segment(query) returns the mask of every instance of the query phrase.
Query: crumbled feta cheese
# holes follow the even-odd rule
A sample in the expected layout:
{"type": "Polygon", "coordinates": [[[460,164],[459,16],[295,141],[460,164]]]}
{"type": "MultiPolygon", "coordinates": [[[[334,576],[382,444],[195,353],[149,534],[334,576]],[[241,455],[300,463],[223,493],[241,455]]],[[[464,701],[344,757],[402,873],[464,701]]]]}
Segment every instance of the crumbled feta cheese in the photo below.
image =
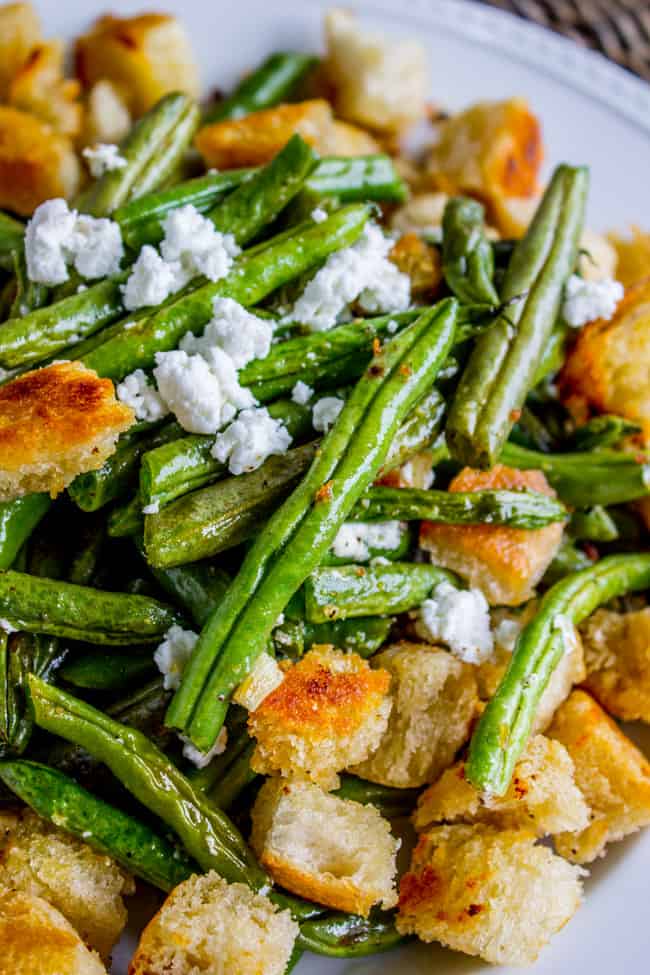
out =
{"type": "Polygon", "coordinates": [[[317,223],[321,223],[328,219],[328,214],[326,210],[321,207],[317,207],[312,211],[311,216],[312,220],[317,223]]]}
{"type": "Polygon", "coordinates": [[[79,215],[76,220],[73,235],[67,247],[74,256],[74,267],[83,278],[98,279],[118,272],[124,252],[120,228],[118,224],[106,218],[97,219],[86,215],[79,215]]]}
{"type": "Polygon", "coordinates": [[[292,389],[291,398],[293,402],[299,405],[306,405],[314,394],[314,390],[307,384],[299,380],[292,389]]]}
{"type": "Polygon", "coordinates": [[[399,327],[398,322],[391,319],[386,326],[388,334],[392,335],[396,333],[399,327]]]}
{"type": "Polygon", "coordinates": [[[315,403],[312,410],[312,424],[315,430],[325,433],[333,426],[342,410],[344,405],[344,401],[338,397],[327,396],[322,398],[315,403]]]}
{"type": "Polygon", "coordinates": [[[566,284],[563,308],[563,318],[569,326],[578,328],[593,320],[600,319],[610,320],[615,312],[618,303],[624,295],[624,288],[621,283],[610,278],[597,281],[588,281],[576,275],[572,275],[566,284]]]}
{"type": "Polygon", "coordinates": [[[388,550],[397,548],[401,540],[401,524],[398,520],[373,523],[355,522],[345,523],[340,527],[332,545],[332,553],[339,558],[345,558],[355,562],[363,562],[369,559],[371,549],[388,550]]]}
{"type": "Polygon", "coordinates": [[[121,286],[124,305],[127,310],[136,310],[142,307],[159,305],[188,282],[188,277],[179,262],[167,263],[151,245],[145,245],[141,250],[125,284],[121,286]]]}
{"type": "Polygon", "coordinates": [[[119,269],[124,252],[119,225],[105,218],[98,219],[70,210],[64,199],[51,199],[37,207],[25,230],[25,252],[28,276],[32,281],[50,286],[64,283],[69,277],[68,267],[72,264],[83,277],[97,278],[116,273],[119,269]]]}
{"type": "Polygon", "coordinates": [[[194,746],[190,739],[183,735],[178,735],[183,743],[183,749],[182,753],[184,757],[198,768],[202,769],[208,766],[214,757],[223,754],[226,748],[228,739],[227,729],[222,727],[212,747],[206,752],[202,752],[194,746]]]}
{"type": "Polygon", "coordinates": [[[257,469],[269,456],[285,453],[291,443],[292,437],[282,422],[271,417],[265,407],[244,409],[238,416],[225,430],[218,435],[210,453],[221,463],[228,463],[229,470],[234,476],[257,469]]]}
{"type": "Polygon", "coordinates": [[[142,369],[137,369],[116,386],[116,393],[119,400],[132,408],[137,419],[141,421],[155,421],[166,415],[169,411],[167,406],[142,369]]]}
{"type": "Polygon", "coordinates": [[[518,637],[523,627],[519,621],[511,619],[504,619],[499,622],[494,631],[495,644],[507,652],[513,652],[518,637]]]}
{"type": "Polygon", "coordinates": [[[200,354],[206,357],[212,348],[219,347],[228,355],[238,370],[253,360],[266,357],[270,350],[273,337],[273,322],[257,317],[231,298],[216,298],[213,303],[213,318],[206,326],[202,336],[198,337],[191,333],[186,334],[180,342],[180,348],[190,354],[200,354]]]}
{"type": "Polygon", "coordinates": [[[164,237],[160,247],[160,252],[165,262],[173,264],[179,262],[189,278],[201,274],[215,282],[225,276],[232,266],[233,258],[239,254],[240,250],[232,234],[223,234],[217,231],[212,221],[200,214],[193,205],[189,204],[173,210],[167,215],[162,225],[164,237]]]}
{"type": "Polygon", "coordinates": [[[435,589],[429,598],[423,602],[416,624],[416,631],[422,638],[432,643],[441,642],[447,645],[453,654],[468,663],[479,664],[488,658],[493,650],[493,637],[490,627],[489,606],[483,594],[477,589],[463,590],[457,589],[448,582],[442,582],[435,589]]]}
{"type": "Polygon", "coordinates": [[[12,625],[9,621],[3,618],[0,618],[0,630],[1,630],[8,634],[12,633],[17,632],[17,628],[12,625]]]}
{"type": "Polygon", "coordinates": [[[160,510],[160,499],[142,507],[142,514],[147,515],[157,514],[160,510]]]}
{"type": "Polygon", "coordinates": [[[377,224],[369,223],[356,243],[329,256],[324,265],[309,282],[287,318],[307,325],[314,331],[330,330],[335,325],[350,303],[358,299],[366,311],[404,311],[410,303],[410,279],[387,258],[393,244],[377,224]]]}
{"type": "Polygon", "coordinates": [[[237,688],[233,695],[233,701],[251,711],[256,710],[264,699],[283,682],[284,675],[275,659],[266,653],[262,653],[257,659],[250,673],[237,688]]]}
{"type": "Polygon", "coordinates": [[[235,368],[229,357],[220,348],[212,348],[207,357],[199,355],[189,355],[183,350],[157,353],[154,374],[160,394],[183,428],[189,432],[206,434],[213,433],[234,417],[238,410],[252,406],[255,401],[250,391],[239,385],[235,368]]]}
{"type": "Polygon", "coordinates": [[[159,670],[163,675],[163,684],[165,689],[177,689],[180,685],[184,669],[198,640],[198,634],[174,624],[166,633],[164,638],[157,648],[154,654],[154,661],[159,670]]]}
{"type": "Polygon", "coordinates": [[[124,168],[127,164],[127,160],[119,154],[119,148],[117,145],[108,143],[98,143],[91,147],[87,147],[83,149],[82,154],[87,161],[90,172],[94,179],[100,179],[105,173],[110,172],[124,168]]]}

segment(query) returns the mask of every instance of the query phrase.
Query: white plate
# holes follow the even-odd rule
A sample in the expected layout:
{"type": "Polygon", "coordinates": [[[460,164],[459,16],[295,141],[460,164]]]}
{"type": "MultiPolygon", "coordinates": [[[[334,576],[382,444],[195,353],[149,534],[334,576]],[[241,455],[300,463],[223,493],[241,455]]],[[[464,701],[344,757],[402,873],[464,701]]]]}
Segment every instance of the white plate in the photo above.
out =
{"type": "MultiPolygon", "coordinates": [[[[650,87],[600,57],[550,33],[497,10],[457,0],[369,0],[352,4],[369,22],[390,34],[416,35],[430,51],[432,98],[453,110],[478,99],[525,95],[542,120],[549,160],[589,164],[593,173],[589,220],[594,228],[627,227],[631,222],[650,226],[650,194],[646,188],[650,158],[650,87]]],[[[121,14],[162,8],[178,13],[188,28],[202,68],[204,86],[230,87],[240,74],[273,50],[294,48],[312,50],[321,48],[321,13],[333,0],[180,0],[158,4],[156,0],[101,0],[35,0],[48,31],[72,38],[107,8],[121,14]]],[[[586,903],[542,955],[535,968],[536,975],[565,975],[589,971],[591,975],[609,975],[623,971],[636,975],[646,971],[650,939],[647,874],[650,866],[650,837],[649,833],[614,846],[605,861],[596,865],[587,884],[586,903]]],[[[399,968],[401,975],[467,975],[487,969],[480,961],[436,947],[413,946],[391,954],[354,962],[332,962],[310,956],[297,969],[299,975],[387,975],[399,968]]],[[[125,975],[132,943],[123,943],[115,953],[114,975],[125,975]]],[[[151,909],[151,900],[139,903],[140,913],[151,909]]]]}

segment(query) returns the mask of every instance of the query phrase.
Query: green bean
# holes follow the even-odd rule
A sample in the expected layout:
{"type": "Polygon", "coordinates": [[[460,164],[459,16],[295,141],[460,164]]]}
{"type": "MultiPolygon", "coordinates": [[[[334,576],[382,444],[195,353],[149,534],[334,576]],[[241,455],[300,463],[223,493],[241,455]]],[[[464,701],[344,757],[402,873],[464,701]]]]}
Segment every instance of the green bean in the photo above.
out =
{"type": "Polygon", "coordinates": [[[387,155],[369,155],[352,158],[346,157],[327,157],[322,159],[307,181],[306,187],[309,192],[317,196],[334,196],[341,202],[347,203],[369,201],[400,203],[406,200],[408,193],[406,186],[399,175],[391,158],[387,155]]]}
{"type": "Polygon", "coordinates": [[[168,606],[148,597],[107,592],[56,580],[40,578],[9,570],[0,573],[0,617],[16,628],[30,632],[64,637],[104,645],[122,645],[158,642],[172,624],[179,622],[177,614],[168,606]]]}
{"type": "Polygon", "coordinates": [[[402,425],[389,449],[388,455],[380,473],[384,474],[393,469],[400,466],[415,454],[432,445],[440,433],[444,417],[446,404],[443,395],[435,388],[431,388],[416,405],[402,425]]]}
{"type": "Polygon", "coordinates": [[[45,680],[49,680],[65,655],[60,649],[57,640],[50,637],[25,633],[14,633],[9,637],[3,630],[0,634],[0,739],[3,753],[21,754],[29,743],[33,728],[32,718],[25,699],[27,676],[34,672],[45,680]]]}
{"type": "Polygon", "coordinates": [[[25,228],[23,223],[5,213],[0,211],[0,269],[7,271],[14,271],[14,266],[15,254],[22,250],[25,228]]]}
{"type": "Polygon", "coordinates": [[[608,542],[615,541],[618,537],[618,529],[614,520],[605,507],[596,505],[590,508],[575,511],[572,515],[567,528],[568,535],[575,540],[586,540],[596,542],[608,542]]]}
{"type": "Polygon", "coordinates": [[[169,891],[198,870],[192,861],[178,848],[149,826],[94,796],[62,773],[45,765],[30,761],[16,760],[0,762],[0,779],[21,799],[37,813],[57,827],[86,842],[94,849],[113,858],[127,870],[164,891],[169,891]]]}
{"type": "Polygon", "coordinates": [[[543,354],[559,310],[565,282],[575,266],[579,236],[582,228],[588,179],[587,170],[559,166],[555,173],[527,233],[515,248],[501,291],[502,300],[509,303],[492,327],[477,340],[456,392],[447,423],[447,441],[453,457],[458,461],[473,467],[487,467],[494,464],[534,381],[536,367],[543,354]]]}
{"type": "Polygon", "coordinates": [[[462,301],[470,303],[485,303],[496,306],[500,300],[493,283],[494,271],[494,256],[492,248],[485,234],[485,209],[478,201],[465,197],[452,197],[447,201],[443,216],[443,241],[442,248],[444,277],[450,290],[462,301]]]}
{"type": "Polygon", "coordinates": [[[513,427],[510,436],[510,441],[524,447],[546,453],[558,446],[557,438],[553,436],[547,425],[529,406],[525,405],[518,420],[513,427]]]}
{"type": "Polygon", "coordinates": [[[550,375],[557,373],[563,365],[566,357],[566,347],[570,328],[559,318],[554,324],[537,365],[531,385],[535,387],[550,375]]]}
{"type": "Polygon", "coordinates": [[[315,56],[294,52],[278,52],[269,56],[258,69],[245,77],[230,96],[207,108],[204,114],[203,123],[208,124],[227,119],[236,119],[287,100],[317,62],[315,56]]]}
{"type": "Polygon", "coordinates": [[[242,751],[234,760],[224,774],[209,791],[208,795],[211,802],[220,809],[226,812],[230,809],[243,790],[257,778],[257,774],[251,768],[250,763],[255,747],[255,742],[249,740],[242,751]]]}
{"type": "Polygon", "coordinates": [[[330,644],[343,650],[356,653],[365,658],[373,655],[386,641],[394,622],[392,617],[377,617],[357,618],[350,620],[337,620],[320,623],[312,623],[302,620],[287,620],[274,629],[272,637],[277,654],[294,658],[299,657],[314,645],[330,644]]]}
{"type": "Polygon", "coordinates": [[[155,667],[151,653],[111,652],[97,648],[80,654],[75,654],[74,658],[65,662],[58,673],[65,682],[81,688],[96,690],[116,690],[128,687],[151,674],[155,667]]]}
{"type": "Polygon", "coordinates": [[[166,569],[150,568],[154,577],[164,590],[191,618],[196,625],[201,626],[205,623],[216,604],[221,601],[231,581],[229,575],[220,567],[204,561],[198,564],[166,569]]]}
{"type": "Polygon", "coordinates": [[[100,558],[106,538],[104,521],[95,517],[82,522],[78,549],[74,553],[67,575],[67,581],[83,586],[90,586],[97,570],[100,558]]]}
{"type": "Polygon", "coordinates": [[[543,585],[547,587],[551,586],[568,575],[592,566],[593,560],[571,541],[564,539],[560,547],[545,573],[542,580],[543,585]]]}
{"type": "Polygon", "coordinates": [[[0,502],[0,571],[11,567],[19,551],[30,536],[51,506],[51,498],[46,494],[29,494],[11,501],[0,502]]]}
{"type": "Polygon", "coordinates": [[[303,922],[300,926],[300,933],[297,940],[299,947],[317,954],[335,958],[356,958],[391,950],[408,940],[397,932],[392,915],[378,913],[368,919],[349,914],[329,914],[325,917],[303,922]]]}
{"type": "Polygon", "coordinates": [[[641,427],[625,418],[620,416],[604,414],[593,418],[586,423],[576,428],[569,442],[572,449],[578,451],[593,451],[605,448],[616,447],[625,439],[641,433],[641,427]]]}
{"type": "Polygon", "coordinates": [[[210,748],[222,724],[228,696],[249,670],[266,644],[281,611],[328,549],[350,509],[379,471],[401,422],[431,384],[447,356],[453,340],[458,304],[449,298],[423,314],[402,333],[384,345],[352,393],[302,482],[267,524],[266,529],[249,550],[238,575],[219,608],[205,626],[168,715],[169,724],[183,727],[198,748],[210,748]]]}
{"type": "Polygon", "coordinates": [[[466,770],[466,778],[483,793],[502,795],[507,790],[516,761],[526,744],[540,699],[562,655],[570,650],[571,637],[565,634],[566,627],[577,626],[601,604],[629,592],[644,590],[650,587],[650,554],[608,556],[590,567],[559,581],[543,596],[536,615],[520,634],[508,669],[482,716],[472,738],[466,770]]]}
{"type": "Polygon", "coordinates": [[[376,806],[382,815],[387,818],[398,818],[410,815],[415,806],[420,790],[416,789],[400,789],[366,781],[350,774],[341,775],[341,785],[333,794],[341,798],[376,806]]]}
{"type": "Polygon", "coordinates": [[[31,281],[28,275],[26,259],[23,246],[22,245],[14,251],[14,268],[16,284],[15,294],[9,314],[10,318],[23,317],[30,312],[43,306],[48,303],[50,290],[44,285],[31,281]]]}
{"type": "Polygon", "coordinates": [[[455,577],[446,571],[425,563],[420,564],[403,562],[362,567],[355,565],[315,568],[304,582],[305,606],[305,616],[308,621],[314,623],[360,617],[402,613],[417,607],[428,597],[433,589],[443,581],[455,582],[455,577]]]}

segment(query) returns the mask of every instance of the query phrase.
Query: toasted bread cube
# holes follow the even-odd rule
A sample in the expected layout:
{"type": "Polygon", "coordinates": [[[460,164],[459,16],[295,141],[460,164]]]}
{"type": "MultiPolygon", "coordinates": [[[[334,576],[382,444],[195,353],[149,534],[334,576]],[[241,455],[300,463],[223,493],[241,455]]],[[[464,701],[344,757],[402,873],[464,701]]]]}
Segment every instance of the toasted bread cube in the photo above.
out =
{"type": "Polygon", "coordinates": [[[444,211],[449,195],[442,193],[416,193],[406,203],[395,210],[391,217],[391,228],[403,234],[426,231],[437,231],[441,228],[444,211]]]}
{"type": "Polygon", "coordinates": [[[10,83],[25,62],[32,48],[40,42],[42,36],[39,18],[31,3],[11,3],[0,6],[0,99],[6,100],[10,83]]]}
{"type": "Polygon", "coordinates": [[[438,290],[443,280],[442,263],[440,252],[428,244],[417,233],[407,233],[399,238],[392,249],[389,256],[391,261],[397,266],[400,271],[408,275],[411,283],[411,294],[423,299],[433,297],[438,290]]]}
{"type": "Polygon", "coordinates": [[[69,140],[56,132],[51,126],[30,114],[8,106],[0,106],[0,207],[28,217],[40,203],[51,198],[72,196],[78,189],[81,169],[78,159],[69,140]]]}
{"type": "Polygon", "coordinates": [[[54,496],[72,481],[78,473],[98,469],[114,450],[117,437],[133,423],[134,415],[131,409],[116,400],[113,384],[109,379],[102,379],[79,362],[61,362],[44,368],[25,373],[0,388],[0,500],[8,500],[33,492],[48,491],[54,496]]]}
{"type": "Polygon", "coordinates": [[[582,871],[544,847],[536,845],[534,834],[521,830],[501,830],[479,824],[440,826],[422,834],[414,851],[410,871],[402,877],[396,926],[402,934],[415,934],[425,942],[439,941],[444,945],[496,964],[530,965],[551,937],[565,925],[580,905],[582,890],[580,878],[582,871]]]}
{"type": "Polygon", "coordinates": [[[650,344],[647,339],[650,326],[650,278],[636,285],[628,287],[611,320],[594,320],[580,330],[576,341],[570,351],[560,378],[560,394],[571,411],[580,417],[591,410],[621,415],[639,424],[646,440],[650,437],[650,388],[647,378],[650,367],[650,344]]]}
{"type": "Polygon", "coordinates": [[[96,953],[88,949],[74,929],[61,913],[41,898],[24,892],[0,887],[0,975],[107,975],[106,970],[96,953]]]}
{"type": "MultiPolygon", "coordinates": [[[[535,587],[548,567],[561,543],[563,527],[559,522],[532,531],[488,524],[468,525],[452,525],[423,521],[420,532],[420,546],[430,552],[433,563],[457,572],[471,587],[480,589],[492,605],[518,605],[531,598],[535,587]]],[[[523,471],[497,464],[490,471],[481,471],[465,468],[450,482],[449,492],[478,491],[488,489],[530,489],[555,498],[555,493],[540,470],[523,471]]]]}
{"type": "Polygon", "coordinates": [[[288,668],[284,679],[249,716],[248,727],[257,744],[251,763],[254,770],[266,774],[276,773],[310,779],[326,789],[337,788],[339,781],[337,773],[348,766],[364,760],[378,745],[386,728],[391,705],[388,693],[390,675],[383,669],[371,669],[368,663],[356,654],[343,652],[329,646],[316,646],[293,666],[288,668]]]}
{"type": "Polygon", "coordinates": [[[125,100],[132,114],[137,118],[148,110],[164,95],[178,90],[196,97],[201,93],[197,68],[186,31],[178,20],[167,14],[148,13],[128,18],[123,18],[107,15],[98,19],[89,32],[77,39],[75,53],[76,73],[86,89],[102,80],[107,80],[114,84],[125,100]]]}
{"type": "Polygon", "coordinates": [[[52,826],[29,810],[24,812],[12,830],[0,856],[0,884],[44,899],[64,915],[85,942],[103,957],[108,958],[113,947],[121,935],[128,917],[122,896],[134,893],[133,880],[109,857],[94,851],[86,844],[52,826]]]}
{"type": "Polygon", "coordinates": [[[590,695],[581,690],[575,690],[558,710],[547,734],[565,745],[574,762],[576,781],[592,811],[592,821],[584,831],[561,834],[555,838],[556,851],[575,863],[587,863],[603,855],[607,844],[620,839],[650,824],[650,764],[590,695]]]}
{"type": "Polygon", "coordinates": [[[118,144],[123,140],[130,130],[132,122],[131,115],[125,101],[116,87],[110,81],[102,80],[93,85],[86,96],[82,132],[80,141],[83,146],[93,146],[99,143],[110,144],[118,144]]]}
{"type": "Polygon", "coordinates": [[[129,975],[193,975],[199,972],[212,973],[216,975],[283,975],[299,930],[288,910],[279,911],[267,898],[241,883],[228,883],[212,871],[202,876],[193,876],[174,889],[144,931],[129,967],[129,975]]]}
{"type": "Polygon", "coordinates": [[[201,128],[195,137],[195,144],[208,166],[226,169],[235,167],[263,165],[272,159],[284,146],[295,132],[322,154],[333,153],[336,137],[331,107],[324,99],[314,99],[293,104],[285,104],[251,113],[243,118],[212,123],[201,128]]]}
{"type": "Polygon", "coordinates": [[[532,196],[517,197],[513,196],[497,196],[492,198],[490,204],[491,218],[500,235],[506,238],[519,238],[523,236],[529,225],[537,209],[541,198],[540,193],[532,196]]]}
{"type": "MultiPolygon", "coordinates": [[[[582,233],[579,245],[581,253],[579,257],[578,266],[579,273],[585,280],[596,281],[617,277],[618,256],[615,247],[606,237],[586,227],[582,233]]],[[[649,263],[646,271],[650,271],[649,263]]]]}
{"type": "Polygon", "coordinates": [[[58,39],[38,44],[32,48],[26,60],[10,82],[7,102],[16,108],[32,113],[50,124],[59,132],[72,137],[78,136],[81,128],[82,108],[79,98],[81,87],[78,81],[65,79],[63,73],[64,50],[62,42],[58,39]]]}
{"type": "Polygon", "coordinates": [[[330,151],[333,155],[351,157],[375,154],[382,151],[378,142],[366,131],[350,123],[334,120],[333,125],[333,131],[332,142],[330,151]]]}
{"type": "Polygon", "coordinates": [[[415,40],[400,40],[394,37],[385,38],[360,28],[354,14],[347,10],[336,8],[329,11],[325,18],[325,32],[327,47],[324,72],[334,91],[334,102],[337,113],[344,118],[380,131],[396,132],[408,124],[424,118],[427,110],[428,78],[426,54],[421,44],[415,40]]]}
{"type": "Polygon", "coordinates": [[[400,788],[415,787],[434,781],[452,762],[457,752],[468,740],[478,704],[475,668],[462,662],[445,650],[430,645],[401,642],[373,657],[373,665],[385,669],[391,676],[392,709],[386,731],[368,759],[353,767],[351,771],[369,781],[400,788]]]}
{"type": "Polygon", "coordinates": [[[629,236],[622,236],[617,233],[609,233],[608,238],[616,253],[616,277],[626,288],[639,282],[646,278],[650,272],[650,233],[642,231],[639,226],[631,226],[629,236]]]}
{"type": "Polygon", "coordinates": [[[399,843],[391,834],[390,826],[375,807],[339,798],[323,791],[319,786],[310,783],[271,778],[262,786],[253,808],[251,844],[260,861],[277,883],[294,893],[334,909],[367,916],[373,906],[380,903],[385,910],[397,903],[395,887],[396,857],[399,843]]]}
{"type": "Polygon", "coordinates": [[[573,762],[564,746],[541,735],[535,735],[529,741],[525,751],[517,763],[510,786],[504,796],[485,799],[465,777],[465,762],[459,762],[450,768],[420,796],[414,818],[415,828],[420,831],[441,823],[483,823],[504,829],[530,829],[540,837],[568,830],[574,831],[584,829],[589,824],[589,808],[575,783],[573,762]]]}
{"type": "Polygon", "coordinates": [[[596,611],[581,628],[587,673],[584,686],[610,714],[624,721],[641,720],[650,723],[650,607],[638,611],[622,614],[602,609],[596,611]]]}

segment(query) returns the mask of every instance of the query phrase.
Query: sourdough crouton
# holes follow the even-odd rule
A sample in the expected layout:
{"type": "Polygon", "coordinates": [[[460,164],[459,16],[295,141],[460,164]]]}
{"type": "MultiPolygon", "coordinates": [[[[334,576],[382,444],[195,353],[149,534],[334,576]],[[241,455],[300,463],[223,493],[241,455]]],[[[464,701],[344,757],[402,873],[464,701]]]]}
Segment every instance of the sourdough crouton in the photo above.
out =
{"type": "Polygon", "coordinates": [[[0,106],[0,207],[28,217],[39,204],[50,198],[73,196],[78,188],[81,170],[79,162],[71,144],[67,138],[55,132],[51,126],[30,114],[8,106],[0,106]]]}
{"type": "Polygon", "coordinates": [[[213,871],[201,876],[193,876],[175,888],[143,932],[138,946],[129,967],[129,975],[196,975],[201,972],[217,975],[283,975],[299,930],[288,910],[280,911],[264,896],[239,883],[228,884],[213,871]]]}
{"type": "Polygon", "coordinates": [[[380,903],[385,910],[395,905],[397,897],[394,887],[398,842],[391,834],[390,825],[375,807],[336,797],[310,783],[271,778],[262,786],[253,808],[251,844],[259,859],[277,883],[294,893],[335,909],[367,916],[373,906],[380,903]]]}
{"type": "Polygon", "coordinates": [[[537,209],[541,198],[541,193],[530,196],[518,197],[510,196],[497,196],[492,198],[490,204],[490,216],[500,235],[505,238],[519,238],[523,236],[529,225],[537,209]]]}
{"type": "Polygon", "coordinates": [[[38,16],[31,3],[11,3],[0,6],[0,99],[6,100],[10,83],[25,62],[31,50],[41,39],[41,28],[38,16]]]}
{"type": "Polygon", "coordinates": [[[529,740],[526,749],[516,765],[511,783],[505,796],[486,799],[465,778],[465,762],[460,762],[445,771],[439,779],[420,796],[414,818],[415,828],[420,831],[441,823],[483,823],[505,829],[528,829],[542,836],[569,830],[573,831],[585,828],[589,822],[589,809],[575,783],[573,762],[564,746],[541,735],[535,735],[529,740]]]}
{"type": "Polygon", "coordinates": [[[622,236],[617,233],[609,233],[608,238],[616,253],[616,277],[626,288],[648,277],[650,273],[650,233],[642,231],[639,226],[631,226],[629,236],[622,236]]]}
{"type": "Polygon", "coordinates": [[[128,917],[122,897],[134,892],[134,883],[110,857],[96,852],[86,844],[52,826],[29,810],[24,812],[10,834],[0,856],[0,884],[44,899],[63,914],[79,934],[83,941],[97,951],[102,957],[107,958],[121,934],[128,917]]]}
{"type": "Polygon", "coordinates": [[[392,676],[391,687],[392,710],[384,736],[375,746],[369,758],[349,770],[369,781],[400,788],[417,787],[435,780],[452,762],[457,752],[467,742],[478,705],[475,668],[462,662],[445,650],[430,645],[401,642],[373,657],[373,666],[384,668],[392,676]]]}
{"type": "Polygon", "coordinates": [[[349,157],[368,155],[382,152],[378,142],[366,131],[350,123],[335,120],[333,124],[332,143],[329,151],[335,155],[349,157]]]}
{"type": "Polygon", "coordinates": [[[380,131],[393,132],[426,116],[428,85],[426,54],[421,44],[414,40],[400,40],[394,37],[385,38],[361,29],[354,14],[347,10],[336,8],[329,11],[325,18],[325,31],[327,52],[323,67],[327,79],[334,91],[333,97],[336,110],[342,117],[380,131]]]}
{"type": "Polygon", "coordinates": [[[102,80],[108,80],[117,88],[135,117],[142,115],[164,95],[176,91],[182,91],[198,98],[200,91],[198,72],[187,34],[178,20],[166,14],[148,13],[124,19],[108,15],[99,18],[88,33],[77,38],[75,53],[76,73],[86,89],[102,80]]]}
{"type": "Polygon", "coordinates": [[[640,720],[650,723],[650,607],[638,611],[622,614],[602,609],[596,611],[581,627],[587,673],[584,686],[608,712],[617,718],[627,721],[640,720]]]}
{"type": "Polygon", "coordinates": [[[339,781],[337,773],[348,766],[364,760],[378,745],[386,728],[391,705],[387,694],[391,676],[384,669],[370,669],[369,663],[356,654],[343,652],[329,646],[315,646],[294,666],[288,668],[284,679],[249,716],[248,727],[257,744],[251,763],[253,769],[264,774],[277,773],[310,779],[326,789],[337,788],[339,781]]]}
{"type": "Polygon", "coordinates": [[[99,143],[110,144],[117,144],[121,142],[131,129],[132,119],[128,108],[119,92],[111,82],[103,80],[93,85],[86,97],[81,143],[84,146],[93,146],[99,143]]]}
{"type": "Polygon", "coordinates": [[[391,228],[403,234],[424,231],[435,232],[441,229],[445,206],[450,196],[443,193],[421,193],[413,195],[402,207],[397,208],[391,217],[391,228]]]}
{"type": "Polygon", "coordinates": [[[577,689],[558,710],[547,734],[565,745],[574,762],[576,781],[592,811],[592,821],[584,831],[561,834],[555,838],[556,849],[563,856],[577,863],[587,863],[604,854],[607,843],[618,840],[650,824],[650,764],[590,695],[577,689]]]}
{"type": "Polygon", "coordinates": [[[560,391],[563,401],[576,416],[581,418],[591,411],[618,414],[638,423],[646,440],[650,439],[650,386],[647,381],[650,364],[650,344],[647,339],[650,328],[650,277],[642,282],[627,289],[612,319],[592,321],[580,330],[576,341],[571,348],[560,377],[560,391]]]}
{"type": "Polygon", "coordinates": [[[89,950],[62,914],[39,897],[19,891],[0,888],[0,975],[107,975],[106,970],[96,953],[89,950]]]}
{"type": "Polygon", "coordinates": [[[79,99],[81,87],[78,81],[64,78],[64,51],[62,43],[59,39],[41,43],[32,48],[26,60],[9,84],[8,103],[16,108],[33,114],[49,123],[59,132],[72,137],[78,136],[81,128],[82,109],[79,99]]]}
{"type": "Polygon", "coordinates": [[[252,113],[242,118],[212,123],[201,128],[195,137],[195,144],[208,166],[227,169],[235,167],[263,165],[272,159],[284,146],[293,134],[297,133],[321,154],[332,153],[336,138],[331,108],[325,100],[314,99],[293,104],[284,104],[252,113]]]}
{"type": "Polygon", "coordinates": [[[427,244],[417,233],[407,233],[399,238],[390,252],[389,258],[398,268],[402,272],[408,275],[411,283],[411,294],[424,300],[433,297],[439,288],[443,280],[442,261],[439,250],[427,244]]]}
{"type": "MultiPolygon", "coordinates": [[[[492,605],[518,605],[531,598],[534,588],[548,567],[561,543],[563,528],[561,522],[531,531],[487,524],[473,525],[452,525],[422,521],[420,533],[420,546],[429,552],[433,563],[457,572],[471,587],[480,589],[492,605]]],[[[523,471],[497,464],[490,471],[481,471],[465,468],[450,482],[449,492],[478,491],[488,489],[529,489],[555,497],[555,493],[540,470],[523,471]]]]}
{"type": "MultiPolygon", "coordinates": [[[[616,250],[610,241],[604,236],[586,227],[582,233],[579,244],[580,252],[578,263],[578,271],[585,280],[598,281],[617,276],[618,257],[616,250]]],[[[650,262],[645,273],[650,273],[650,262]]]]}
{"type": "Polygon", "coordinates": [[[102,379],[78,362],[62,362],[26,373],[0,388],[0,500],[9,500],[31,492],[48,491],[54,496],[72,481],[78,473],[98,469],[114,449],[117,437],[133,423],[133,410],[116,400],[113,384],[109,379],[102,379]]]}
{"type": "Polygon", "coordinates": [[[444,945],[496,964],[523,965],[531,964],[548,941],[574,914],[581,902],[581,871],[542,846],[535,845],[535,835],[522,830],[499,830],[481,824],[441,826],[422,834],[413,854],[410,870],[401,880],[397,927],[402,934],[416,934],[423,942],[439,941],[444,945]]]}

